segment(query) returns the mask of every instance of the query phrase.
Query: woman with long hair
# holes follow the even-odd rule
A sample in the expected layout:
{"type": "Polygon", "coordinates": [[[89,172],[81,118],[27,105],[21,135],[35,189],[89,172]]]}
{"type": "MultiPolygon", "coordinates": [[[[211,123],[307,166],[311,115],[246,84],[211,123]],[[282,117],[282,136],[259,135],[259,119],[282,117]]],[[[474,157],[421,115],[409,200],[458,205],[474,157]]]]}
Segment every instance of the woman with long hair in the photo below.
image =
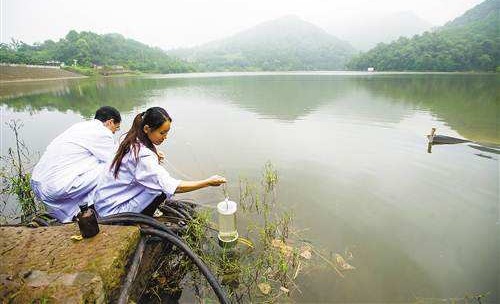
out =
{"type": "Polygon", "coordinates": [[[101,178],[94,194],[94,202],[96,210],[100,216],[105,216],[125,212],[134,212],[152,215],[158,206],[165,198],[169,198],[175,193],[187,192],[210,186],[218,186],[226,182],[225,178],[215,175],[204,180],[192,181],[183,181],[172,178],[169,174],[160,164],[163,155],[155,148],[166,139],[172,124],[172,120],[166,110],[160,107],[153,107],[137,115],[134,120],[131,128],[126,134],[118,149],[109,169],[101,178]]]}

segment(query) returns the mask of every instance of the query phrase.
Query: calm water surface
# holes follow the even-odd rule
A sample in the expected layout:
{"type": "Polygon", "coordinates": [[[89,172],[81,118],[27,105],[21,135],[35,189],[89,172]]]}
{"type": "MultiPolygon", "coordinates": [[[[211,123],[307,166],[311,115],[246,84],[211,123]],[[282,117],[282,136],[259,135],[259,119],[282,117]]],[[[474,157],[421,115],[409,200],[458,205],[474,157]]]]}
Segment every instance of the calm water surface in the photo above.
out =
{"type": "MultiPolygon", "coordinates": [[[[328,251],[342,253],[348,248],[354,255],[352,263],[357,269],[341,278],[328,269],[300,277],[301,293],[294,297],[300,302],[391,302],[412,301],[417,297],[449,298],[471,293],[489,293],[489,302],[499,302],[500,279],[499,136],[498,127],[500,112],[498,93],[499,77],[494,75],[417,74],[290,73],[286,74],[221,74],[22,83],[0,85],[2,156],[13,143],[13,137],[3,122],[13,119],[23,119],[22,137],[35,150],[42,151],[54,137],[75,122],[91,117],[96,108],[104,104],[113,105],[123,113],[122,131],[128,130],[134,115],[153,105],[165,107],[173,117],[173,128],[167,143],[160,148],[167,154],[167,170],[180,179],[201,179],[213,174],[224,174],[229,180],[229,192],[237,198],[239,176],[259,179],[264,162],[271,161],[280,172],[279,202],[295,211],[297,227],[310,228],[304,235],[316,245],[328,251]],[[428,154],[426,136],[432,127],[437,127],[438,133],[469,139],[475,143],[435,146],[428,154]]],[[[213,205],[222,199],[222,191],[213,188],[186,195],[213,205]]],[[[16,213],[15,206],[8,205],[3,214],[16,213]]]]}

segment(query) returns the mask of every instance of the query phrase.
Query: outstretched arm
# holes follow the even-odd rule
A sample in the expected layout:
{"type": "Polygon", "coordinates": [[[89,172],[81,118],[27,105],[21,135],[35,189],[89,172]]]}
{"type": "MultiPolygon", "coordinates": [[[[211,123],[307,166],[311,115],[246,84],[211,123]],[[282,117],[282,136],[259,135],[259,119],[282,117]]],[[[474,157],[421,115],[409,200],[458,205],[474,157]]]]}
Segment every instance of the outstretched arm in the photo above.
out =
{"type": "Polygon", "coordinates": [[[226,183],[226,179],[223,177],[216,175],[213,176],[207,179],[195,181],[181,181],[177,188],[176,187],[175,193],[183,193],[192,191],[210,186],[218,186],[224,183],[226,183]]]}

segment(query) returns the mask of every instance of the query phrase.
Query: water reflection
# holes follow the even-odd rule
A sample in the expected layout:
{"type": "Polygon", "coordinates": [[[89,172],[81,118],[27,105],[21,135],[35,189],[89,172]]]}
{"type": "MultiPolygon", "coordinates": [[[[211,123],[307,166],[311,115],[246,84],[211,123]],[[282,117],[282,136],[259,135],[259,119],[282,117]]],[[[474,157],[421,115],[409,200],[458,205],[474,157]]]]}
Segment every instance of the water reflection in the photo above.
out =
{"type": "Polygon", "coordinates": [[[94,115],[96,109],[103,105],[108,105],[116,107],[123,113],[129,112],[135,107],[144,104],[149,98],[155,94],[155,90],[166,88],[165,84],[154,81],[145,81],[135,78],[120,78],[110,78],[75,80],[64,80],[44,82],[28,83],[3,84],[1,87],[0,101],[10,109],[17,111],[27,111],[34,112],[46,109],[62,112],[71,111],[79,113],[84,117],[90,117],[94,115]]]}
{"type": "Polygon", "coordinates": [[[500,155],[500,149],[496,149],[494,148],[477,145],[467,145],[472,148],[480,151],[485,153],[476,153],[477,156],[493,160],[497,160],[498,162],[498,157],[495,157],[495,155],[500,155]]]}
{"type": "Polygon", "coordinates": [[[496,85],[500,76],[494,75],[441,75],[399,74],[395,75],[348,76],[330,75],[260,75],[233,77],[213,77],[156,79],[152,78],[144,79],[129,77],[58,81],[0,85],[0,102],[17,111],[35,111],[43,109],[55,109],[62,112],[70,110],[78,112],[85,117],[91,116],[97,107],[103,104],[114,106],[126,113],[131,111],[134,107],[147,103],[152,97],[166,92],[188,88],[190,93],[209,99],[224,100],[244,109],[254,112],[263,118],[275,119],[286,122],[292,122],[305,117],[321,107],[329,106],[339,118],[352,119],[359,115],[359,121],[364,122],[368,118],[377,118],[377,121],[387,121],[398,122],[417,109],[431,112],[440,120],[464,137],[476,142],[500,144],[500,136],[498,132],[498,119],[500,108],[498,102],[496,85]]]}
{"type": "Polygon", "coordinates": [[[384,96],[400,102],[408,103],[415,108],[430,111],[440,120],[464,137],[473,141],[500,144],[500,137],[498,131],[498,119],[500,112],[498,96],[498,83],[500,76],[493,74],[488,75],[436,74],[418,75],[383,75],[379,77],[359,78],[355,80],[368,90],[375,96],[384,96]]]}

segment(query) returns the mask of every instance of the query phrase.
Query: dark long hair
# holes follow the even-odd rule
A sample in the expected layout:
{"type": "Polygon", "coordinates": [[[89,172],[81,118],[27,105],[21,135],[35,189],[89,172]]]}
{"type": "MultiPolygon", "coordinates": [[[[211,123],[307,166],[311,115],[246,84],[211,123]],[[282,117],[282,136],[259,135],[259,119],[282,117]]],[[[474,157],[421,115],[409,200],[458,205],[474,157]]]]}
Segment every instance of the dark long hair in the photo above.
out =
{"type": "Polygon", "coordinates": [[[144,126],[148,125],[152,131],[162,126],[165,121],[173,122],[166,110],[160,107],[153,107],[137,115],[134,119],[131,129],[127,132],[125,137],[120,144],[115,156],[109,169],[114,169],[114,177],[117,178],[123,157],[132,150],[136,159],[138,159],[138,156],[141,142],[143,144],[157,154],[156,148],[144,131],[144,126]]]}

